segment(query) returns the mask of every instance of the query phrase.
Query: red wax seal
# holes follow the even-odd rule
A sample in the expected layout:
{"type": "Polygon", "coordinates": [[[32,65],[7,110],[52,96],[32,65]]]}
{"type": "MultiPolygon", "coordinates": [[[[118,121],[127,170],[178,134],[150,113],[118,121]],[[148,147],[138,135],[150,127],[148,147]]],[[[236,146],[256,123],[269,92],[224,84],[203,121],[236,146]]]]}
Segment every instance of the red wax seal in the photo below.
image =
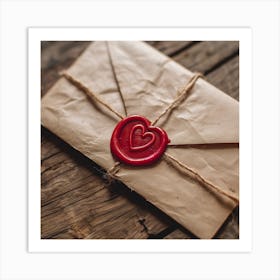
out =
{"type": "Polygon", "coordinates": [[[168,138],[167,133],[162,129],[158,127],[151,126],[149,121],[144,117],[136,115],[133,115],[122,120],[118,123],[113,132],[110,145],[112,154],[116,157],[122,162],[128,164],[136,166],[142,166],[151,164],[157,161],[165,151],[167,145],[170,141],[168,138]]]}

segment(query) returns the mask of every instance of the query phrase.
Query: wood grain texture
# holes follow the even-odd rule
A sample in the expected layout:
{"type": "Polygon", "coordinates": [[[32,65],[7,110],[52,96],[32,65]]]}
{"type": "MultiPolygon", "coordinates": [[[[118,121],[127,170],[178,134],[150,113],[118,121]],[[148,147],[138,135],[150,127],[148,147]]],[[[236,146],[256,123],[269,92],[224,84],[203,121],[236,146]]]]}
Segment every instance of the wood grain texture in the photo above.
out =
{"type": "Polygon", "coordinates": [[[190,239],[191,237],[189,235],[178,229],[175,230],[171,232],[171,233],[164,237],[164,239],[190,239]]]}
{"type": "Polygon", "coordinates": [[[47,91],[59,78],[59,72],[64,69],[68,68],[74,61],[85,49],[91,42],[70,42],[66,41],[54,42],[45,42],[43,41],[41,45],[41,75],[42,79],[41,86],[41,95],[44,95],[47,91]]]}
{"type": "Polygon", "coordinates": [[[168,56],[172,57],[179,53],[183,51],[185,51],[192,46],[200,42],[186,41],[148,41],[149,44],[158,50],[162,52],[168,56]]]}
{"type": "Polygon", "coordinates": [[[239,55],[237,55],[232,58],[213,71],[207,75],[207,81],[208,81],[219,88],[220,89],[225,92],[232,97],[237,100],[239,100],[239,55]]]}
{"type": "Polygon", "coordinates": [[[206,75],[214,70],[218,68],[228,60],[234,56],[238,55],[239,51],[239,43],[236,41],[231,42],[217,41],[205,41],[195,45],[185,51],[181,52],[173,57],[173,59],[181,64],[187,68],[195,72],[200,72],[206,75]]]}
{"type": "MultiPolygon", "coordinates": [[[[102,177],[103,171],[91,161],[47,130],[42,127],[41,149],[41,237],[58,239],[89,238],[95,239],[100,238],[137,238],[141,239],[152,238],[180,239],[197,238],[173,220],[147,202],[141,197],[121,184],[107,185],[106,180],[102,177]]],[[[205,74],[207,80],[234,98],[239,99],[239,67],[238,42],[188,42],[176,41],[164,42],[150,41],[149,44],[161,51],[192,71],[199,71],[205,74]]],[[[90,43],[88,42],[42,42],[41,76],[42,80],[41,93],[43,96],[59,77],[59,71],[68,68],[90,43]]],[[[228,219],[214,238],[222,238],[233,239],[238,238],[239,234],[238,207],[228,219]]]]}

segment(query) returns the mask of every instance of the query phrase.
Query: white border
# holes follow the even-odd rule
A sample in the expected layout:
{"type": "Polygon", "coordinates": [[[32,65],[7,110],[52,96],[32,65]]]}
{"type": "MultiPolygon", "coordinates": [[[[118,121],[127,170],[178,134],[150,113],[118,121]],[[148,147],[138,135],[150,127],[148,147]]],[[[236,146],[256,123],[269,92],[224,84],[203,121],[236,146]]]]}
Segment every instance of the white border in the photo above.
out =
{"type": "Polygon", "coordinates": [[[28,71],[29,97],[28,140],[29,167],[28,171],[29,185],[29,205],[28,248],[29,252],[250,252],[252,248],[252,130],[252,91],[251,86],[252,82],[252,63],[251,30],[247,28],[173,28],[163,27],[161,28],[29,28],[28,71]],[[240,238],[236,240],[41,240],[40,235],[40,41],[62,41],[64,40],[86,41],[97,40],[190,40],[196,41],[219,40],[240,40],[240,169],[240,238]]]}

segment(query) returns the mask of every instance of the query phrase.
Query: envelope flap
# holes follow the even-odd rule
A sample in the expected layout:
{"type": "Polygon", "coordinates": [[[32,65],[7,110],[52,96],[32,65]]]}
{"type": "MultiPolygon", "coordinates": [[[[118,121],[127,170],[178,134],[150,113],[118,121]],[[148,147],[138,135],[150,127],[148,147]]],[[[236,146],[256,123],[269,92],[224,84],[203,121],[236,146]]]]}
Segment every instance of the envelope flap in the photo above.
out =
{"type": "MultiPolygon", "coordinates": [[[[177,97],[178,92],[191,78],[193,74],[174,61],[143,42],[118,42],[108,42],[111,60],[128,115],[139,114],[144,116],[152,121],[177,97]]],[[[164,116],[157,124],[166,130],[171,140],[171,144],[177,145],[194,144],[219,143],[239,143],[239,116],[239,103],[204,80],[199,79],[185,100],[168,115],[164,116]]]]}
{"type": "MultiPolygon", "coordinates": [[[[78,78],[79,82],[88,88],[96,95],[102,100],[108,104],[116,111],[120,113],[121,115],[125,115],[125,111],[124,106],[122,100],[122,96],[120,95],[118,85],[115,79],[114,74],[108,53],[107,48],[107,42],[99,41],[91,44],[89,46],[80,56],[76,61],[67,71],[70,74],[75,78],[79,77],[78,78]]],[[[110,114],[107,110],[104,110],[104,106],[97,103],[96,102],[95,106],[104,112],[104,116],[110,116],[110,118],[115,118],[117,123],[120,119],[114,115],[110,114]]]]}

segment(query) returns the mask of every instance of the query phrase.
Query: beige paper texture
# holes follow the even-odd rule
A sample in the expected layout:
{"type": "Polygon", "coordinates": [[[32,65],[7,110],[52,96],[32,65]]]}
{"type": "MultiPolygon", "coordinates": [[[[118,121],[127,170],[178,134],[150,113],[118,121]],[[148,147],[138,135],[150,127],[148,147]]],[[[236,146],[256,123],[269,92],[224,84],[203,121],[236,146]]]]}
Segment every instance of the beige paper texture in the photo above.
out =
{"type": "MultiPolygon", "coordinates": [[[[193,74],[169,58],[143,42],[94,42],[86,50],[66,72],[81,82],[117,111],[124,115],[140,114],[152,121],[176,98],[179,89],[189,81],[193,74]]],[[[239,103],[204,80],[199,79],[186,99],[169,114],[161,118],[157,124],[166,131],[171,142],[167,152],[178,160],[189,166],[210,182],[222,189],[233,192],[238,196],[239,190],[239,103]]],[[[163,159],[154,165],[146,167],[133,167],[122,165],[117,177],[128,186],[200,238],[212,238],[236,205],[232,200],[204,186],[167,164],[163,159]]],[[[62,77],[41,100],[41,121],[43,125],[79,151],[107,170],[115,164],[110,151],[110,141],[111,135],[119,119],[100,104],[93,104],[83,92],[62,77]]]]}

